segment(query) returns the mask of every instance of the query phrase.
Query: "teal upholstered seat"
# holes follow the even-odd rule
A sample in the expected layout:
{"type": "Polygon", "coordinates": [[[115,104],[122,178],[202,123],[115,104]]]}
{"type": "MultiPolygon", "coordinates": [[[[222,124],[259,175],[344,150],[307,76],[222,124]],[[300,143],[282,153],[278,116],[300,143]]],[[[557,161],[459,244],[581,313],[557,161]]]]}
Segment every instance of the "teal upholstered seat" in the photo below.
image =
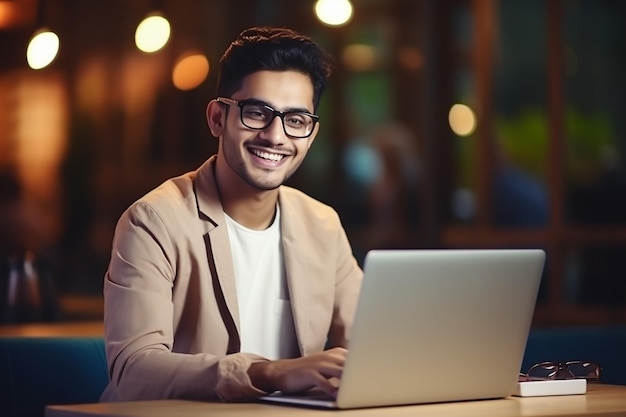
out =
{"type": "Polygon", "coordinates": [[[82,337],[0,337],[0,414],[5,417],[43,417],[46,404],[64,404],[97,402],[108,381],[107,369],[103,339],[82,337]]]}
{"type": "Polygon", "coordinates": [[[601,381],[606,383],[626,385],[626,326],[599,326],[595,327],[545,328],[532,329],[529,336],[522,367],[523,372],[535,363],[545,361],[553,361],[562,362],[570,360],[589,360],[597,362],[602,366],[601,381]]]}

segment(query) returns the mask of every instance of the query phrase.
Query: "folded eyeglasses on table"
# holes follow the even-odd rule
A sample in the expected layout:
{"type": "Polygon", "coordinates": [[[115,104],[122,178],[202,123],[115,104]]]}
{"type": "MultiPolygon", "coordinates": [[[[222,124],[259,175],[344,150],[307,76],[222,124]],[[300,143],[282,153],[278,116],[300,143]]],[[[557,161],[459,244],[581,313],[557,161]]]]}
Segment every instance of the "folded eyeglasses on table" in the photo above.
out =
{"type": "Polygon", "coordinates": [[[519,378],[519,382],[528,381],[556,380],[569,379],[585,379],[589,382],[599,382],[601,373],[601,367],[597,362],[591,361],[576,360],[563,362],[547,361],[532,365],[526,373],[520,373],[519,378]]]}

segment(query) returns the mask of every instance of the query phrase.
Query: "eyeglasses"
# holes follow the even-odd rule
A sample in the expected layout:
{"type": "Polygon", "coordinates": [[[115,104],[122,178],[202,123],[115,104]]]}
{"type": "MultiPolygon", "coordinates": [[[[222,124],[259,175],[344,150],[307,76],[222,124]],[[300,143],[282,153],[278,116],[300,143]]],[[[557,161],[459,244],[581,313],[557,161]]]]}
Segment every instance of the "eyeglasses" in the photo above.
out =
{"type": "Polygon", "coordinates": [[[519,381],[561,380],[562,379],[585,379],[589,382],[600,381],[601,366],[597,363],[592,361],[577,361],[557,362],[548,361],[535,364],[525,373],[520,373],[519,381]]]}
{"type": "Polygon", "coordinates": [[[215,100],[226,105],[239,106],[241,123],[247,128],[257,130],[262,130],[268,127],[273,121],[276,116],[281,119],[284,131],[287,136],[294,139],[299,139],[309,137],[313,132],[315,125],[319,121],[319,116],[303,111],[288,111],[282,112],[274,109],[265,103],[254,100],[236,100],[223,97],[219,97],[215,100]]]}

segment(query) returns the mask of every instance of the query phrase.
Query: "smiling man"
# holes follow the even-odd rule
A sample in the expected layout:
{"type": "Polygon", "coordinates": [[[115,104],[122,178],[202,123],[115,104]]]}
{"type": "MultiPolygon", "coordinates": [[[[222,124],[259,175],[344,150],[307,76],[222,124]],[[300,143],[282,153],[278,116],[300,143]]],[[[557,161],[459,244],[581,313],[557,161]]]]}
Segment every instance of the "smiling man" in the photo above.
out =
{"type": "Polygon", "coordinates": [[[288,29],[263,27],[245,30],[228,48],[221,59],[216,98],[208,104],[206,112],[209,129],[219,141],[218,152],[196,170],[167,181],[131,205],[120,218],[115,231],[110,263],[104,279],[105,319],[105,339],[110,382],[102,396],[102,401],[185,398],[245,401],[272,391],[299,392],[315,389],[333,394],[341,376],[362,276],[337,213],[333,209],[283,184],[301,165],[319,130],[319,117],[315,114],[331,68],[327,54],[311,39],[288,29]]]}

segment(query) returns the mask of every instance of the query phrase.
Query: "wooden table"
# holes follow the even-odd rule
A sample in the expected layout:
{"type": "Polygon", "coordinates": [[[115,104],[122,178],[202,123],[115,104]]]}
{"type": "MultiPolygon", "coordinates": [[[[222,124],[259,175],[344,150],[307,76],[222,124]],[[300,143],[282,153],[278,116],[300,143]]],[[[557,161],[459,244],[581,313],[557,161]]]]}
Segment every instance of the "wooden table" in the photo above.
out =
{"type": "Polygon", "coordinates": [[[48,406],[46,410],[46,417],[94,417],[98,416],[125,417],[237,417],[243,416],[266,417],[297,416],[322,416],[331,415],[343,417],[372,416],[433,417],[515,417],[520,416],[537,417],[560,416],[626,416],[626,386],[604,385],[589,385],[585,395],[522,398],[512,397],[506,399],[450,403],[334,411],[255,403],[224,403],[171,400],[48,406]]]}

